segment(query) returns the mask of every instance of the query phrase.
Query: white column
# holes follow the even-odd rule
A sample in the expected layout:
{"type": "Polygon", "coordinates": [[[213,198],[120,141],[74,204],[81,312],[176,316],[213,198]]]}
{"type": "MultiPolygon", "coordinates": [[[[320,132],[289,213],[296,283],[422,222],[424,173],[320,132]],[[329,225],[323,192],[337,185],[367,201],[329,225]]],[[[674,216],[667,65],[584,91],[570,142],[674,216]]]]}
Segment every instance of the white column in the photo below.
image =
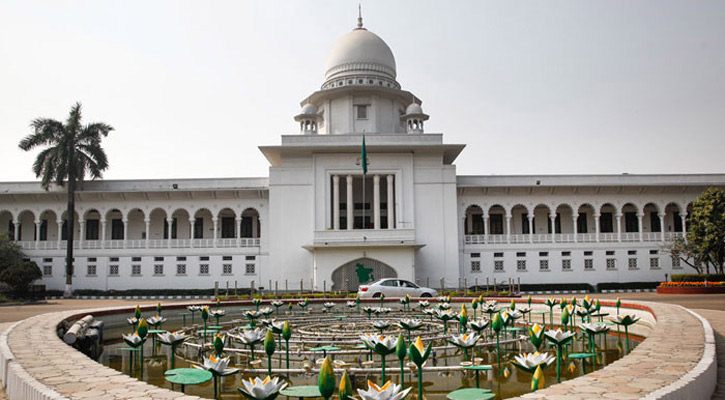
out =
{"type": "Polygon", "coordinates": [[[527,215],[528,219],[529,233],[529,242],[532,243],[533,243],[533,239],[534,235],[533,226],[534,217],[533,213],[529,215],[527,215]]]}
{"type": "MultiPolygon", "coordinates": [[[[687,241],[687,230],[686,223],[687,215],[686,213],[682,213],[681,215],[680,213],[680,219],[681,217],[683,239],[686,241],[687,241]]],[[[16,237],[17,239],[17,234],[16,237]]]]}
{"type": "Polygon", "coordinates": [[[506,242],[509,243],[510,243],[511,222],[512,219],[511,216],[507,215],[505,217],[505,228],[506,242]]]}
{"type": "Polygon", "coordinates": [[[173,217],[168,217],[166,218],[167,226],[167,248],[171,248],[172,234],[173,217]]]}
{"type": "Polygon", "coordinates": [[[387,186],[387,223],[388,229],[394,229],[395,222],[394,215],[395,206],[394,203],[394,185],[393,183],[394,175],[390,174],[386,176],[387,186]]]}
{"type": "Polygon", "coordinates": [[[105,218],[100,220],[101,226],[101,248],[105,248],[106,242],[105,244],[106,238],[106,222],[105,218]]]}
{"type": "Polygon", "coordinates": [[[594,214],[595,228],[596,242],[600,242],[600,220],[601,214],[597,213],[594,214]]]}
{"type": "Polygon", "coordinates": [[[145,228],[146,232],[145,247],[148,248],[149,248],[151,232],[150,233],[150,228],[151,220],[149,219],[145,219],[145,228]]]}
{"type": "Polygon", "coordinates": [[[484,243],[488,243],[489,232],[488,219],[488,215],[485,211],[482,216],[483,222],[483,233],[484,243]]]}
{"type": "Polygon", "coordinates": [[[83,243],[85,238],[86,230],[86,225],[85,220],[81,219],[79,222],[80,228],[80,232],[78,240],[79,240],[79,249],[83,249],[83,243]]]}
{"type": "Polygon", "coordinates": [[[189,245],[192,249],[194,246],[194,230],[195,220],[194,218],[190,218],[189,221],[189,245]]]}
{"type": "Polygon", "coordinates": [[[639,240],[640,242],[643,241],[643,214],[639,213],[637,214],[638,222],[638,228],[639,240]]]}
{"type": "Polygon", "coordinates": [[[617,241],[620,242],[622,241],[622,234],[621,236],[622,231],[621,227],[622,225],[621,221],[622,217],[622,214],[617,213],[615,216],[617,224],[617,241]]]}
{"type": "MultiPolygon", "coordinates": [[[[56,221],[57,225],[57,231],[58,229],[57,240],[58,244],[57,248],[60,249],[60,245],[62,236],[62,223],[63,223],[62,219],[59,219],[56,221]]],[[[15,237],[16,239],[17,241],[17,232],[15,237]]],[[[18,226],[16,225],[15,225],[16,227],[18,226]]]]}
{"type": "Polygon", "coordinates": [[[549,215],[551,226],[551,241],[552,243],[555,242],[556,228],[555,224],[556,218],[556,213],[554,212],[549,215]]]}
{"type": "Polygon", "coordinates": [[[37,219],[34,223],[35,227],[35,241],[34,245],[37,250],[38,244],[37,242],[41,241],[40,240],[40,229],[42,222],[38,220],[37,219]]]}
{"type": "Polygon", "coordinates": [[[124,227],[123,240],[123,248],[125,248],[127,247],[128,237],[128,221],[127,219],[123,219],[122,222],[124,227]]]}
{"type": "Polygon", "coordinates": [[[374,229],[380,229],[380,175],[374,175],[373,178],[374,193],[373,194],[373,209],[374,225],[374,229]]]}
{"type": "Polygon", "coordinates": [[[213,226],[213,247],[217,247],[217,233],[218,219],[219,218],[216,217],[212,218],[213,226]]]}
{"type": "Polygon", "coordinates": [[[579,215],[578,213],[574,213],[572,216],[573,227],[573,231],[574,237],[573,239],[574,243],[578,243],[578,228],[577,223],[579,215]]]}
{"type": "Polygon", "coordinates": [[[237,244],[237,248],[241,246],[241,217],[239,216],[235,216],[235,235],[237,244]]]}
{"type": "Polygon", "coordinates": [[[665,238],[665,227],[664,222],[665,217],[664,213],[659,213],[658,215],[660,222],[660,241],[663,242],[664,242],[665,238]]]}
{"type": "Polygon", "coordinates": [[[340,192],[339,194],[340,189],[339,184],[339,175],[333,175],[333,222],[332,226],[335,231],[340,229],[339,223],[340,217],[340,192]]]}
{"type": "Polygon", "coordinates": [[[353,217],[353,211],[354,207],[353,198],[353,178],[351,174],[346,176],[347,189],[346,198],[347,204],[346,211],[347,225],[347,229],[349,230],[353,229],[354,224],[353,217]]]}

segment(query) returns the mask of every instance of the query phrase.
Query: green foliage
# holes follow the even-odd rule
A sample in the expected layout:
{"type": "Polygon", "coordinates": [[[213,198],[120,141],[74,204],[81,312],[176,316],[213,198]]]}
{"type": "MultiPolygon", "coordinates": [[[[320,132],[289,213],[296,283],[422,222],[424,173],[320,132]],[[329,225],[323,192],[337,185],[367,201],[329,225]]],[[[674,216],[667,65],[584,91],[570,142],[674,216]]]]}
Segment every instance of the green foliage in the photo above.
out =
{"type": "Polygon", "coordinates": [[[725,273],[723,269],[725,262],[725,191],[711,187],[701,194],[692,205],[692,210],[688,217],[690,225],[687,235],[687,245],[693,256],[705,266],[705,272],[710,273],[711,266],[719,274],[725,273]]]}
{"type": "Polygon", "coordinates": [[[0,234],[0,272],[11,266],[21,263],[24,256],[22,252],[20,247],[15,242],[11,240],[7,234],[0,234]]]}
{"type": "Polygon", "coordinates": [[[26,298],[29,294],[29,287],[32,282],[42,277],[42,273],[36,263],[32,262],[23,262],[9,266],[0,273],[0,281],[1,281],[9,285],[12,289],[14,298],[26,298]]]}
{"type": "Polygon", "coordinates": [[[671,277],[671,281],[676,282],[702,282],[706,281],[711,282],[720,282],[725,281],[725,274],[673,274],[671,277]]]}
{"type": "Polygon", "coordinates": [[[629,290],[642,289],[656,289],[660,282],[605,282],[597,285],[597,289],[600,291],[607,290],[624,290],[631,289],[629,290]]]}

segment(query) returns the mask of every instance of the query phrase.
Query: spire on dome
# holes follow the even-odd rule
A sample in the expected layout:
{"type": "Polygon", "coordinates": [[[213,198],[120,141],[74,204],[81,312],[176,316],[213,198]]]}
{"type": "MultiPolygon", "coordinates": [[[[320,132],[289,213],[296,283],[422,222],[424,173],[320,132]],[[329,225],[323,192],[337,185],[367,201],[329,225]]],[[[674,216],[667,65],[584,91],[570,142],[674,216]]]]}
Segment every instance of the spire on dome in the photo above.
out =
{"type": "Polygon", "coordinates": [[[359,14],[358,18],[357,29],[364,29],[363,26],[363,21],[361,11],[361,5],[359,2],[359,14]]]}

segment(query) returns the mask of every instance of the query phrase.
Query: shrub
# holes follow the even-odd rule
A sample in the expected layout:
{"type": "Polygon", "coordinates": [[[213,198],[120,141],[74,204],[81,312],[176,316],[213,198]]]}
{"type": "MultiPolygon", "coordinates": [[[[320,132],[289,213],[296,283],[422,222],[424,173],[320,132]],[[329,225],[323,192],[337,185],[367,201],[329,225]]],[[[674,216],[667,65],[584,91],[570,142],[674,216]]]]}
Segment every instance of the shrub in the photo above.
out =
{"type": "Polygon", "coordinates": [[[706,281],[711,282],[720,282],[725,281],[725,275],[721,274],[673,274],[670,279],[674,282],[702,282],[706,281]]]}
{"type": "Polygon", "coordinates": [[[597,289],[600,291],[607,290],[624,290],[631,289],[629,290],[638,289],[656,289],[657,286],[659,286],[660,282],[605,282],[597,285],[597,289]]]}
{"type": "Polygon", "coordinates": [[[0,281],[7,283],[12,288],[13,296],[16,298],[27,298],[30,294],[30,284],[36,280],[42,278],[42,272],[35,262],[22,262],[21,263],[9,266],[0,273],[0,281]]]}

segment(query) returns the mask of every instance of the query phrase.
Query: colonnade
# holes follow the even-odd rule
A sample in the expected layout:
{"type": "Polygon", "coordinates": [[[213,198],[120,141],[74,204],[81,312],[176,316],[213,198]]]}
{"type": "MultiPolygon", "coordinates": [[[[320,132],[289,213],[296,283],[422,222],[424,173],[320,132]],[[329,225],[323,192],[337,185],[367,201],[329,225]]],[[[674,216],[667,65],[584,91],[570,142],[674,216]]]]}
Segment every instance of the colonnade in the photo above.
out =
{"type": "MultiPolygon", "coordinates": [[[[363,180],[363,176],[344,175],[346,187],[346,226],[343,228],[349,230],[354,229],[354,208],[353,181],[356,177],[363,180]]],[[[380,196],[381,174],[372,174],[373,182],[373,229],[381,229],[381,200],[380,196]]],[[[332,191],[333,197],[332,228],[335,230],[340,230],[340,180],[343,175],[332,175],[333,184],[332,191]]],[[[394,174],[387,174],[385,178],[387,186],[387,225],[388,229],[394,229],[395,212],[394,211],[394,174]]],[[[363,204],[363,209],[365,208],[365,204],[363,204]]],[[[364,179],[362,184],[365,185],[364,179]]],[[[363,220],[363,228],[365,222],[363,220]]]]}

